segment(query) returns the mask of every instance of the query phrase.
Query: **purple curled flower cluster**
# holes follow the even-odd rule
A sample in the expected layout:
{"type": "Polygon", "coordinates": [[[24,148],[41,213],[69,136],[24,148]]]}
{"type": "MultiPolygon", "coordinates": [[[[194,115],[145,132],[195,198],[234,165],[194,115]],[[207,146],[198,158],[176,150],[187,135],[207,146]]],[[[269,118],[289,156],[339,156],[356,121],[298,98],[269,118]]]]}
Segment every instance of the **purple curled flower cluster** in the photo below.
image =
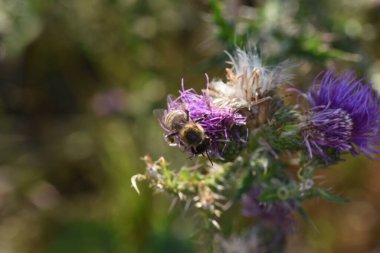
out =
{"type": "Polygon", "coordinates": [[[232,108],[216,106],[213,101],[206,92],[200,94],[196,93],[194,89],[185,89],[182,83],[182,89],[179,96],[175,98],[168,96],[168,102],[167,109],[159,117],[161,122],[161,126],[165,129],[169,136],[172,135],[174,139],[166,138],[169,143],[182,148],[183,150],[194,154],[194,155],[206,153],[214,157],[221,158],[226,144],[231,141],[236,142],[247,142],[246,117],[242,115],[232,108]],[[200,139],[192,144],[186,140],[198,137],[192,135],[200,135],[200,139]],[[204,143],[201,139],[208,139],[206,147],[201,147],[204,143]],[[181,123],[178,118],[181,113],[185,117],[181,123]],[[180,126],[175,126],[176,123],[180,126]]]}
{"type": "Polygon", "coordinates": [[[379,133],[380,125],[380,114],[379,97],[370,84],[366,83],[361,80],[357,80],[352,72],[347,72],[343,74],[339,75],[331,71],[326,71],[321,78],[317,78],[307,94],[303,94],[309,103],[310,107],[305,113],[301,131],[305,145],[311,158],[315,155],[329,161],[329,157],[326,154],[326,149],[331,149],[340,153],[348,151],[354,154],[364,153],[366,156],[372,157],[380,152],[376,148],[380,143],[380,137],[379,133]]]}

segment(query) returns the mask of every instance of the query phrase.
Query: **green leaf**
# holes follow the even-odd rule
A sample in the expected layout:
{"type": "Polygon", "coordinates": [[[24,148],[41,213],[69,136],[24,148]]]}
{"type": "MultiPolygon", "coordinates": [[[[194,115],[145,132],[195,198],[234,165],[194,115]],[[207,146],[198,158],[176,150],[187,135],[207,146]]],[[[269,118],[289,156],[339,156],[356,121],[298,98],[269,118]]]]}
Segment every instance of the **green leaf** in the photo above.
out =
{"type": "Polygon", "coordinates": [[[303,207],[300,207],[297,209],[302,218],[306,221],[310,221],[311,219],[307,212],[306,211],[303,207]]]}
{"type": "Polygon", "coordinates": [[[210,0],[210,6],[213,14],[213,18],[214,22],[219,29],[218,34],[219,39],[232,45],[234,44],[235,34],[234,30],[234,26],[225,19],[222,13],[220,1],[216,0],[210,0]]]}
{"type": "Polygon", "coordinates": [[[298,207],[298,212],[300,215],[304,220],[305,221],[312,225],[317,232],[318,230],[318,229],[314,222],[313,222],[311,218],[303,207],[298,207]]]}
{"type": "Polygon", "coordinates": [[[270,190],[272,191],[268,191],[261,193],[259,197],[258,198],[259,201],[263,202],[270,201],[274,201],[279,200],[279,197],[276,190],[270,190]]]}
{"type": "Polygon", "coordinates": [[[344,204],[349,202],[348,200],[339,196],[333,194],[327,191],[322,189],[319,189],[317,190],[320,196],[329,201],[339,204],[344,204]]]}

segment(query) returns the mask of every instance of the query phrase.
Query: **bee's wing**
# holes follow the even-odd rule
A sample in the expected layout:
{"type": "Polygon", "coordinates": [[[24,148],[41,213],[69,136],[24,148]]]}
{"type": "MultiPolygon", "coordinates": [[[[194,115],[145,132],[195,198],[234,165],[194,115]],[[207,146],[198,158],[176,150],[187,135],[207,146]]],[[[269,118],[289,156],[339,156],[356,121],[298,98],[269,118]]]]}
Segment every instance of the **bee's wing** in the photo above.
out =
{"type": "Polygon", "coordinates": [[[153,114],[159,121],[163,121],[164,116],[165,114],[165,110],[163,109],[155,109],[153,110],[153,114]]]}
{"type": "Polygon", "coordinates": [[[167,97],[167,102],[169,106],[173,101],[174,101],[178,98],[174,96],[175,95],[169,94],[167,97]]]}
{"type": "Polygon", "coordinates": [[[168,127],[166,126],[164,122],[165,118],[165,110],[163,109],[155,109],[154,111],[153,109],[153,114],[158,120],[160,124],[160,125],[164,130],[169,131],[168,127]]]}

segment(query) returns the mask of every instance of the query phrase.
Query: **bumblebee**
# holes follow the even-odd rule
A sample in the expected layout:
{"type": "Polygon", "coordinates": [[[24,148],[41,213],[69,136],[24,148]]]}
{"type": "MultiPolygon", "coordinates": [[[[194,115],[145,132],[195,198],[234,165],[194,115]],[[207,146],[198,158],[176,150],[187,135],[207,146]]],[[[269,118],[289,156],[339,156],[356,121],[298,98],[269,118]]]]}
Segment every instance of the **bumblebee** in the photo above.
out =
{"type": "Polygon", "coordinates": [[[211,163],[212,163],[208,153],[211,143],[210,137],[208,137],[203,127],[199,123],[207,117],[207,114],[193,121],[189,118],[189,112],[186,110],[173,110],[164,115],[162,110],[155,110],[154,113],[159,119],[161,123],[169,132],[165,137],[165,138],[171,146],[177,146],[178,144],[184,147],[189,149],[193,155],[206,154],[211,163]],[[177,136],[177,142],[175,141],[177,136]]]}

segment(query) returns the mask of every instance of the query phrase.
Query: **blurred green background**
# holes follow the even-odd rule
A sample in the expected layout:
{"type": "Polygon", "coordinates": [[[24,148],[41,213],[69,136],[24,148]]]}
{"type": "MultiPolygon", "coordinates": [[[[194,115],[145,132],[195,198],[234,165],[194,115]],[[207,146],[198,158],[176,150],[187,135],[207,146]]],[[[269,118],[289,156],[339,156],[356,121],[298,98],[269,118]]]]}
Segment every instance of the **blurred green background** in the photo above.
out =
{"type": "MultiPolygon", "coordinates": [[[[200,226],[192,221],[194,214],[191,210],[185,212],[182,203],[169,212],[171,200],[165,195],[152,193],[144,182],[140,184],[141,196],[131,188],[130,176],[144,171],[143,156],[148,153],[157,158],[162,155],[175,166],[191,162],[187,156],[165,144],[162,131],[152,113],[152,109],[165,107],[166,94],[177,94],[181,78],[185,78],[185,86],[199,89],[205,85],[205,72],[211,77],[223,77],[226,57],[223,51],[252,38],[259,44],[267,63],[272,64],[289,58],[296,63],[294,84],[305,89],[317,73],[329,66],[355,69],[380,88],[380,2],[375,0],[302,1],[288,0],[227,1],[123,0],[0,0],[0,253],[58,253],[79,252],[83,253],[124,252],[158,253],[165,252],[201,252],[204,247],[197,236],[200,226]]],[[[380,163],[363,157],[347,158],[346,162],[320,173],[319,183],[350,199],[350,203],[343,205],[332,204],[321,200],[311,201],[306,205],[315,226],[299,219],[300,228],[290,235],[287,252],[366,252],[371,253],[380,252],[380,163]]],[[[226,220],[239,214],[238,210],[226,220]]]]}

